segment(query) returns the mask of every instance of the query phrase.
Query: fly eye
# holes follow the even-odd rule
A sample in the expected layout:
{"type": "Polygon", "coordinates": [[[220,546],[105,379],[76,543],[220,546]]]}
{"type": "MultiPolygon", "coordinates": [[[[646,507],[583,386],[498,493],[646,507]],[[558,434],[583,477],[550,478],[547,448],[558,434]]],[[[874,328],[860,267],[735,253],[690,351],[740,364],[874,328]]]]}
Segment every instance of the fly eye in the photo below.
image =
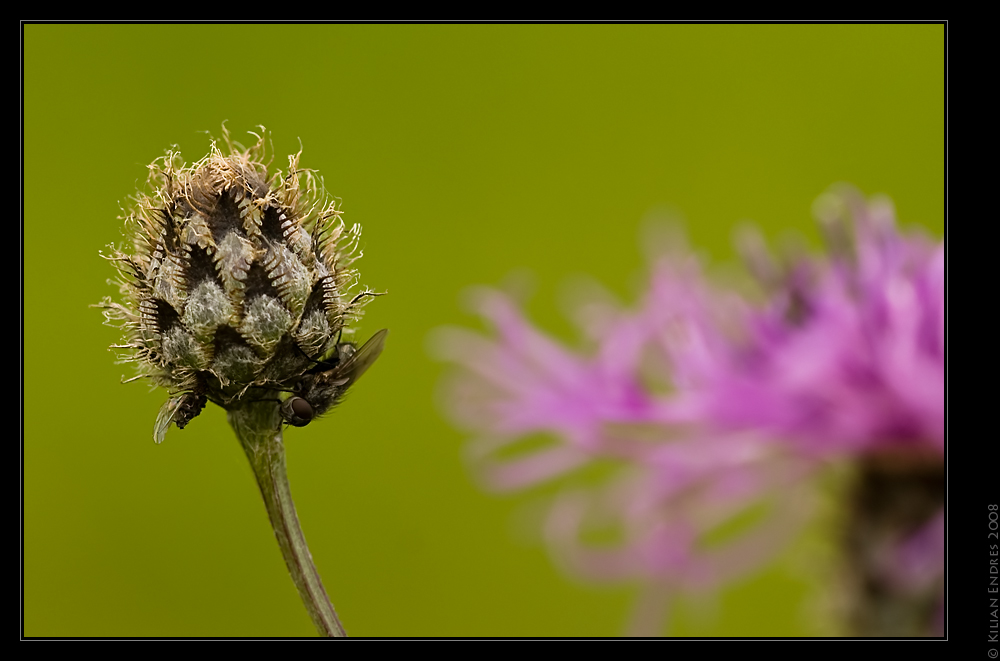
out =
{"type": "Polygon", "coordinates": [[[294,426],[302,427],[308,424],[312,419],[314,415],[314,410],[310,403],[301,397],[293,396],[285,400],[281,405],[281,413],[286,422],[294,426]]]}

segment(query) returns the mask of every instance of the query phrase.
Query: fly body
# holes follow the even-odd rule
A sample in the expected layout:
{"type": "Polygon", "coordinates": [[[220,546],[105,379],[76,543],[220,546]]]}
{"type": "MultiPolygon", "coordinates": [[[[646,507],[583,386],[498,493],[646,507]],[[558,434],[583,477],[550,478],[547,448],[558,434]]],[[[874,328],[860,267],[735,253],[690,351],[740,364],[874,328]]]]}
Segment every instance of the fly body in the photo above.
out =
{"type": "Polygon", "coordinates": [[[307,371],[297,383],[292,391],[292,395],[283,401],[281,407],[281,414],[286,423],[299,427],[305,426],[313,419],[327,412],[340,400],[347,391],[371,366],[382,352],[389,330],[383,328],[358,349],[354,343],[344,342],[337,345],[337,351],[332,358],[318,363],[307,371]]]}

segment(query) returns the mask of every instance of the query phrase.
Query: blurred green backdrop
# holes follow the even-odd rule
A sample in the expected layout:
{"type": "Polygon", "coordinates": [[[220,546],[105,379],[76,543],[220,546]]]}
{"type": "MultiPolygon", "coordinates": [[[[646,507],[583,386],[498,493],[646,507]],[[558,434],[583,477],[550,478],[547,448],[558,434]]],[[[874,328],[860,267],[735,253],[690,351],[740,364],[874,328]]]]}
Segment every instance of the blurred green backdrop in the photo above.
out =
{"type": "MultiPolygon", "coordinates": [[[[427,353],[427,334],[440,324],[470,324],[459,300],[468,285],[498,283],[517,268],[532,272],[536,285],[529,311],[542,326],[569,340],[573,333],[556,306],[560,285],[575,272],[591,274],[624,295],[643,264],[637,241],[641,217],[666,204],[684,213],[690,243],[722,266],[735,260],[731,231],[748,218],[773,239],[792,229],[815,242],[809,206],[832,182],[844,181],[894,197],[902,223],[942,234],[944,213],[944,27],[939,25],[447,25],[25,25],[24,34],[24,455],[24,633],[29,636],[308,636],[315,633],[286,572],[245,458],[217,407],[155,447],[150,430],[165,393],[118,381],[130,368],[116,365],[106,347],[120,339],[88,305],[115,291],[98,250],[121,239],[120,207],[146,176],[145,165],[176,143],[189,163],[203,156],[224,119],[237,140],[260,123],[272,132],[278,163],[304,143],[303,166],[319,169],[330,192],[342,198],[346,221],[364,225],[363,283],[390,293],[368,305],[359,338],[386,326],[393,331],[382,359],[334,415],[286,436],[291,484],[305,532],[322,576],[349,633],[356,636],[619,635],[637,594],[634,586],[589,586],[561,575],[538,542],[517,531],[518,512],[532,505],[532,493],[503,498],[482,493],[462,462],[463,437],[441,415],[434,392],[443,369],[427,353]]],[[[789,556],[704,602],[682,599],[666,631],[681,635],[808,635],[829,630],[813,607],[824,590],[819,568],[789,556]]]]}

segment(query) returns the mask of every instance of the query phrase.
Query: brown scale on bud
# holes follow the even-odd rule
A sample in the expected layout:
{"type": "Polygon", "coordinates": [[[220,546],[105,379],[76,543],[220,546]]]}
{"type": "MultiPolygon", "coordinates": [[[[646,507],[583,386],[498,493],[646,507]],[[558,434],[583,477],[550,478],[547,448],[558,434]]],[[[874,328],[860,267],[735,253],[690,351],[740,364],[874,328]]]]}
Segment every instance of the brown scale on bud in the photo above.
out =
{"type": "MultiPolygon", "coordinates": [[[[373,292],[348,293],[359,277],[353,265],[358,257],[359,225],[345,226],[336,203],[329,203],[311,171],[299,169],[299,153],[289,157],[287,173],[267,169],[264,132],[248,150],[233,142],[223,126],[224,153],[214,141],[208,156],[188,167],[173,150],[150,165],[150,193],[138,193],[132,212],[125,219],[131,245],[108,255],[120,273],[121,303],[106,297],[101,304],[108,322],[125,330],[125,342],[112,348],[128,350],[122,360],[136,362],[139,376],[169,389],[171,395],[157,419],[153,438],[159,443],[171,421],[181,429],[211,401],[231,411],[249,400],[276,399],[285,391],[309,403],[309,419],[328,410],[379,355],[387,332],[381,331],[357,352],[353,343],[341,341],[373,292]]],[[[282,413],[291,424],[306,424],[302,417],[282,413]]],[[[300,402],[297,407],[282,405],[282,411],[306,410],[300,402]]]]}

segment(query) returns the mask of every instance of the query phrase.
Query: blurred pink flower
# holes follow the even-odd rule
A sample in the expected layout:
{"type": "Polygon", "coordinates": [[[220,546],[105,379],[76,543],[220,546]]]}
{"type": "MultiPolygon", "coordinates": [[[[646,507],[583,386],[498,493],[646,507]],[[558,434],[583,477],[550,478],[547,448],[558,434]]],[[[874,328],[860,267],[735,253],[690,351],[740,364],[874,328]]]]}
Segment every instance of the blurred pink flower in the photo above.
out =
{"type": "MultiPolygon", "coordinates": [[[[594,461],[611,459],[621,465],[618,475],[604,484],[564,491],[552,506],[545,533],[557,558],[573,571],[593,578],[640,581],[666,590],[711,588],[770,559],[810,514],[809,477],[828,459],[897,453],[941,457],[944,438],[944,245],[896,231],[891,205],[884,199],[867,203],[854,191],[842,190],[819,199],[816,209],[831,238],[831,254],[825,259],[798,258],[786,267],[775,266],[760,247],[750,252],[749,262],[768,294],[760,305],[708,285],[692,256],[667,254],[654,263],[647,290],[633,311],[594,299],[578,309],[579,323],[589,344],[582,350],[569,349],[532,326],[508,295],[483,289],[475,299],[477,311],[495,329],[491,336],[453,328],[438,336],[438,353],[458,366],[444,398],[455,421],[474,435],[468,452],[474,468],[490,489],[513,490],[552,480],[594,461]],[[599,545],[584,541],[589,529],[614,530],[618,543],[599,545]],[[536,445],[539,434],[549,439],[545,447],[536,445]]],[[[943,539],[925,534],[921,543],[900,541],[902,564],[943,572],[943,539]]]]}
{"type": "Polygon", "coordinates": [[[920,236],[900,234],[895,227],[893,208],[887,199],[874,199],[868,204],[850,189],[821,197],[816,206],[835,247],[827,260],[803,259],[793,264],[766,305],[749,317],[748,340],[713,372],[707,374],[691,397],[699,403],[702,417],[724,427],[752,428],[790,438],[801,449],[826,455],[903,447],[913,451],[942,452],[944,439],[944,247],[920,236]]]}

